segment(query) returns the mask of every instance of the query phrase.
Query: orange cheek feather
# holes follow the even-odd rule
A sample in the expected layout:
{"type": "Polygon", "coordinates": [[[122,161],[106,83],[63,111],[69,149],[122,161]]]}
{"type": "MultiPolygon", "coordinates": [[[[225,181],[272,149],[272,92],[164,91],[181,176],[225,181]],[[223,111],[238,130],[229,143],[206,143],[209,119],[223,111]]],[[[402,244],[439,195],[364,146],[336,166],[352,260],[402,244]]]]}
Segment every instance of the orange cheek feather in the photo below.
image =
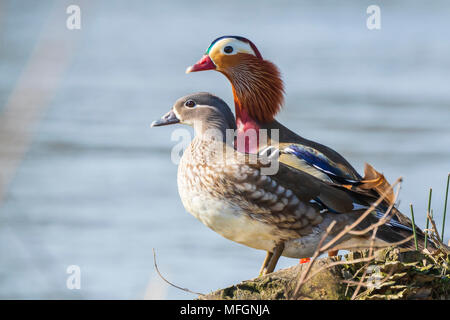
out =
{"type": "Polygon", "coordinates": [[[283,102],[284,88],[278,68],[274,64],[267,60],[263,60],[251,54],[243,53],[239,53],[232,55],[227,55],[220,52],[221,51],[210,52],[210,56],[216,66],[216,70],[224,74],[232,84],[236,110],[236,117],[243,123],[250,121],[255,121],[261,123],[267,123],[273,121],[275,115],[280,109],[283,102]],[[241,110],[246,110],[247,119],[241,118],[242,114],[241,110]]]}
{"type": "Polygon", "coordinates": [[[234,55],[227,55],[223,54],[220,52],[217,52],[210,54],[210,56],[216,66],[216,70],[226,74],[228,69],[237,65],[238,65],[242,58],[243,54],[239,53],[234,55]]]}

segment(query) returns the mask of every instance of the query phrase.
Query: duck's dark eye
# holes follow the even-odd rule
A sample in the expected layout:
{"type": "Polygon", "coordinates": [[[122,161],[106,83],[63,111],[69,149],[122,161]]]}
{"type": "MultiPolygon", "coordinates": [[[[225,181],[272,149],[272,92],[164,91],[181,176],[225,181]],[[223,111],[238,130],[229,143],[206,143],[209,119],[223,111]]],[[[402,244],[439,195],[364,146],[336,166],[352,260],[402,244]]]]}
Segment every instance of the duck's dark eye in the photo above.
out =
{"type": "Polygon", "coordinates": [[[185,106],[191,108],[193,108],[196,104],[193,100],[189,100],[185,102],[185,106]]]}
{"type": "Polygon", "coordinates": [[[224,48],[224,52],[227,53],[232,53],[233,51],[233,47],[231,46],[227,46],[224,48]]]}

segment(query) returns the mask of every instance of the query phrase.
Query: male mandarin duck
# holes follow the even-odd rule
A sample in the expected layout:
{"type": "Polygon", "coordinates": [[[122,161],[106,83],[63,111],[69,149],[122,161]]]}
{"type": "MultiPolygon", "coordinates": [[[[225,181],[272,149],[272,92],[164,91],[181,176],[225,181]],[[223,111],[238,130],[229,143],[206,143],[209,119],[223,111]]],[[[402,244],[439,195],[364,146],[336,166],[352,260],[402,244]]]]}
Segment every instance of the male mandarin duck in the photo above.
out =
{"type": "MultiPolygon", "coordinates": [[[[245,38],[237,36],[223,36],[213,41],[200,61],[187,69],[186,73],[208,70],[215,70],[224,74],[231,83],[234,99],[238,136],[243,135],[250,130],[268,129],[267,133],[270,139],[272,129],[278,129],[279,135],[278,139],[280,148],[283,152],[281,156],[280,161],[313,175],[320,179],[327,181],[346,181],[346,183],[361,180],[361,176],[340,154],[328,147],[301,137],[273,119],[281,108],[284,100],[284,87],[278,68],[270,61],[263,59],[259,51],[251,41],[245,38]]],[[[256,143],[247,143],[238,151],[256,152],[261,146],[256,143]]]]}
{"type": "MultiPolygon", "coordinates": [[[[177,178],[179,195],[186,210],[211,229],[228,239],[253,248],[264,250],[268,253],[259,274],[265,274],[273,271],[280,255],[295,258],[303,258],[312,256],[327,227],[335,220],[336,224],[329,236],[328,241],[347,226],[355,221],[376,198],[368,194],[348,189],[332,182],[322,180],[314,176],[280,162],[278,170],[274,175],[265,175],[262,170],[268,165],[257,156],[256,161],[249,161],[250,154],[236,151],[232,142],[227,142],[227,129],[236,129],[235,117],[225,102],[216,96],[206,93],[197,93],[180,98],[176,101],[171,110],[160,119],[152,123],[153,127],[178,123],[190,125],[194,128],[195,136],[184,153],[179,164],[177,178]]],[[[387,223],[380,226],[376,235],[375,245],[385,245],[402,240],[412,234],[411,224],[404,224],[394,217],[387,223]]],[[[371,234],[362,236],[348,234],[332,249],[342,249],[368,246],[371,234]]],[[[357,229],[363,229],[377,222],[385,209],[381,206],[369,215],[358,225],[357,229]]],[[[410,241],[402,246],[411,248],[414,244],[410,241]]]]}
{"type": "MultiPolygon", "coordinates": [[[[244,141],[244,143],[237,143],[236,148],[240,151],[254,153],[265,146],[258,136],[247,135],[248,131],[266,129],[269,145],[272,141],[272,129],[278,129],[278,136],[273,138],[278,141],[281,154],[279,160],[284,163],[314,176],[324,181],[338,183],[350,189],[363,189],[375,195],[381,195],[389,185],[382,174],[373,169],[370,165],[366,164],[364,177],[363,179],[345,158],[332,149],[319,143],[303,138],[273,119],[281,108],[284,100],[283,82],[278,69],[272,62],[265,60],[253,42],[243,37],[237,36],[223,36],[214,40],[208,48],[205,54],[196,64],[187,68],[186,73],[208,70],[216,70],[225,75],[231,83],[234,98],[237,130],[237,141],[244,141]]],[[[393,200],[393,192],[389,190],[388,200],[393,200]]],[[[329,255],[336,255],[336,251],[330,251],[329,255]]]]}

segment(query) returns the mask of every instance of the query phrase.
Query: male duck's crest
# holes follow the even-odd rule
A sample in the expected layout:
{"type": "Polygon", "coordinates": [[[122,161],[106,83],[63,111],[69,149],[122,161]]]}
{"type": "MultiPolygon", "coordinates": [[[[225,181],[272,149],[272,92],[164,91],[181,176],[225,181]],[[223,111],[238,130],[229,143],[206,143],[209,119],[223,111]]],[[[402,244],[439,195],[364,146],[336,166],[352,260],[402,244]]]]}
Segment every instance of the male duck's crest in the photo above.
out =
{"type": "Polygon", "coordinates": [[[262,56],[257,48],[252,41],[244,37],[240,36],[226,35],[228,36],[221,36],[214,40],[208,48],[205,54],[209,54],[211,50],[219,41],[226,40],[227,45],[228,44],[234,41],[232,40],[238,40],[233,42],[237,44],[241,43],[241,48],[245,48],[247,46],[242,46],[242,43],[247,44],[250,46],[251,50],[247,50],[247,53],[251,52],[252,53],[257,57],[262,60],[262,56]]]}

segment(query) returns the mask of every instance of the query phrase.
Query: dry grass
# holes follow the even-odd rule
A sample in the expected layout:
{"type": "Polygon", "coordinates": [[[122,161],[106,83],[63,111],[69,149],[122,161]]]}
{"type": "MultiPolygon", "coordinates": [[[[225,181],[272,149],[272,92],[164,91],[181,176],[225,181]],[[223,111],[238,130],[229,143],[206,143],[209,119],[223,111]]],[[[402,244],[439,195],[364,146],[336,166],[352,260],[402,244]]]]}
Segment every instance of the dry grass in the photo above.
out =
{"type": "MultiPolygon", "coordinates": [[[[378,228],[389,220],[392,212],[393,204],[388,209],[380,221],[362,230],[358,231],[352,230],[372,211],[397,184],[401,183],[400,177],[372,206],[363,213],[359,219],[347,227],[326,244],[323,244],[324,240],[328,237],[335,224],[331,224],[322,238],[316,250],[307,267],[300,275],[294,292],[290,299],[302,299],[300,290],[305,284],[319,273],[325,270],[339,265],[343,265],[347,266],[352,265],[364,264],[356,270],[350,280],[343,280],[342,282],[347,284],[346,294],[350,287],[355,287],[351,299],[353,300],[368,296],[368,292],[373,292],[373,284],[367,282],[368,267],[376,258],[373,251],[378,248],[374,244],[376,235],[378,228]],[[331,249],[345,234],[360,235],[364,235],[372,231],[370,245],[367,252],[362,258],[332,262],[311,273],[312,266],[320,255],[331,249]],[[366,288],[366,290],[360,293],[362,288],[366,288]],[[359,276],[359,281],[353,280],[359,276]]],[[[426,258],[421,261],[422,266],[415,266],[419,272],[424,268],[433,269],[443,277],[444,281],[450,281],[450,276],[448,271],[449,259],[449,248],[443,242],[443,235],[439,235],[434,218],[432,214],[431,203],[431,190],[430,190],[427,214],[427,225],[431,222],[431,227],[424,230],[427,239],[429,239],[437,249],[432,252],[426,248],[421,252],[426,258]]],[[[395,267],[384,273],[384,278],[379,280],[377,286],[383,287],[388,284],[397,283],[391,279],[395,278],[395,267]]],[[[417,241],[415,226],[413,227],[414,235],[396,243],[392,243],[388,246],[396,246],[409,241],[413,238],[417,241]]],[[[443,221],[443,226],[442,230],[444,230],[446,208],[447,204],[449,175],[447,183],[443,221]]],[[[396,191],[393,203],[397,200],[398,194],[400,187],[398,187],[396,191]]],[[[381,294],[375,298],[382,298],[381,294]]]]}

